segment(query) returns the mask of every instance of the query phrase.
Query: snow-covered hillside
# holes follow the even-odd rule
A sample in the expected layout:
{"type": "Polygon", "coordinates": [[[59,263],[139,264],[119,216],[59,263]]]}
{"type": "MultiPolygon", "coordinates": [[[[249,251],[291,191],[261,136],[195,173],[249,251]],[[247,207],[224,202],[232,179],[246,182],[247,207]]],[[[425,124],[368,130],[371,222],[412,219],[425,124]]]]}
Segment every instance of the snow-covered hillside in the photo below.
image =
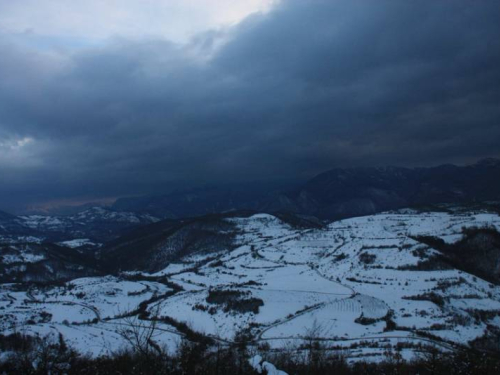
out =
{"type": "Polygon", "coordinates": [[[398,348],[404,357],[409,358],[429,345],[446,351],[460,345],[483,342],[500,332],[500,287],[494,283],[498,274],[471,257],[466,264],[457,261],[457,251],[462,251],[473,236],[481,236],[483,242],[495,237],[500,227],[500,216],[484,212],[452,214],[403,211],[351,219],[335,222],[322,229],[303,229],[291,226],[270,215],[260,214],[245,218],[227,218],[236,228],[236,248],[215,252],[198,251],[154,274],[127,273],[120,276],[77,279],[56,287],[29,287],[19,284],[3,284],[0,291],[1,327],[4,334],[21,329],[28,333],[43,334],[52,331],[63,333],[70,345],[93,356],[108,353],[125,344],[124,328],[141,327],[153,317],[158,320],[154,339],[160,344],[174,347],[188,328],[225,344],[244,334],[254,344],[266,344],[277,349],[301,344],[308,339],[321,340],[327,348],[344,351],[352,361],[358,359],[378,360],[389,349],[398,348]]]}

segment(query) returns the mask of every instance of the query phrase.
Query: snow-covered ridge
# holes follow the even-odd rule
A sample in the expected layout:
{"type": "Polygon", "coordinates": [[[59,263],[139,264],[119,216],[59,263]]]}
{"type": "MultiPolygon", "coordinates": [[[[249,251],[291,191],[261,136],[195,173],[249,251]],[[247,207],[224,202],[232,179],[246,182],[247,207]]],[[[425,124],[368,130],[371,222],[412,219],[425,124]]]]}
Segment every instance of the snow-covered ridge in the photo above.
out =
{"type": "Polygon", "coordinates": [[[95,222],[116,222],[133,223],[150,222],[152,223],[158,221],[159,219],[147,214],[139,214],[128,212],[120,212],[114,211],[100,207],[94,207],[77,214],[69,216],[46,216],[38,215],[20,216],[21,222],[29,228],[43,230],[55,230],[78,224],[87,224],[95,222]]]}
{"type": "Polygon", "coordinates": [[[135,226],[151,224],[160,220],[148,214],[143,214],[128,212],[114,211],[110,209],[101,207],[94,207],[70,216],[53,216],[33,215],[14,217],[10,219],[10,225],[15,228],[15,232],[6,228],[0,231],[2,242],[19,242],[31,238],[39,238],[56,242],[61,242],[79,239],[86,238],[93,242],[105,242],[122,234],[124,229],[130,228],[135,226]]]}

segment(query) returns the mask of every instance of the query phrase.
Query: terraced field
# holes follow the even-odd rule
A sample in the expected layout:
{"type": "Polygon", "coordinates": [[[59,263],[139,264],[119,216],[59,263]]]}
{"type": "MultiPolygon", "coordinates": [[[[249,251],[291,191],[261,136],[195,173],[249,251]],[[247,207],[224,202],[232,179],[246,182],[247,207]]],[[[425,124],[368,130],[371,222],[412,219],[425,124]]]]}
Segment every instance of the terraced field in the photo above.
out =
{"type": "Polygon", "coordinates": [[[113,276],[77,279],[62,285],[41,287],[5,284],[0,288],[1,329],[4,334],[21,329],[30,334],[60,333],[67,337],[68,343],[81,351],[96,355],[110,352],[126,344],[123,338],[124,327],[143,327],[157,320],[155,341],[173,348],[189,331],[225,343],[233,342],[244,331],[250,344],[268,343],[273,349],[312,339],[325,341],[330,348],[343,348],[353,358],[366,355],[375,359],[385,354],[386,347],[406,343],[405,355],[409,357],[427,345],[449,350],[487,335],[491,326],[500,327],[500,288],[476,275],[452,267],[440,268],[431,262],[441,251],[419,241],[422,236],[432,236],[450,244],[464,237],[464,228],[484,227],[500,229],[500,219],[497,214],[479,213],[460,214],[397,212],[335,222],[322,229],[297,229],[270,215],[261,214],[246,218],[225,219],[237,226],[236,248],[206,253],[198,251],[154,274],[139,272],[113,276]]]}

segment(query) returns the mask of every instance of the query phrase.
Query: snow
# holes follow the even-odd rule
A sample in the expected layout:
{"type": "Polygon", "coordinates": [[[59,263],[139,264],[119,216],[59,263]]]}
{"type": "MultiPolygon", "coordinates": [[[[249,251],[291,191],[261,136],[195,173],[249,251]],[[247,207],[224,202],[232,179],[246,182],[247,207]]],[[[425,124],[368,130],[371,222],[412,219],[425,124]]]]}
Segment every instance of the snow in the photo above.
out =
{"type": "Polygon", "coordinates": [[[2,258],[2,263],[6,264],[21,263],[36,263],[41,261],[45,259],[44,255],[29,253],[31,252],[18,252],[20,253],[12,254],[6,254],[0,255],[1,260],[2,258]]]}
{"type": "Polygon", "coordinates": [[[0,236],[0,244],[8,244],[29,243],[40,244],[42,243],[44,239],[39,237],[31,236],[0,236]]]}
{"type": "Polygon", "coordinates": [[[97,244],[88,239],[84,238],[85,239],[75,239],[61,242],[60,245],[72,248],[76,248],[88,245],[92,246],[96,246],[97,244]]]}
{"type": "Polygon", "coordinates": [[[152,223],[159,221],[159,219],[147,214],[139,214],[128,212],[114,211],[110,209],[101,207],[94,207],[70,216],[51,216],[37,215],[19,216],[20,224],[32,229],[43,231],[64,231],[75,227],[77,228],[94,223],[122,223],[129,224],[152,223]]]}
{"type": "MultiPolygon", "coordinates": [[[[227,219],[238,227],[235,250],[216,253],[191,255],[142,280],[140,273],[129,274],[135,281],[113,276],[80,278],[59,287],[18,291],[14,285],[0,284],[0,330],[6,332],[31,320],[28,328],[31,333],[61,332],[72,346],[93,356],[111,352],[126,344],[120,334],[120,329],[129,324],[122,316],[133,313],[142,303],[146,303],[148,312],[186,323],[198,332],[230,342],[241,329],[248,329],[257,342],[267,342],[272,348],[279,349],[291,342],[298,345],[316,329],[318,337],[349,351],[349,360],[380,360],[385,350],[378,343],[395,346],[399,343],[410,344],[402,353],[405,358],[411,358],[418,351],[410,345],[430,345],[447,351],[447,342],[464,344],[484,334],[489,324],[500,328],[500,317],[494,316],[486,322],[476,322],[469,313],[474,310],[500,311],[500,288],[460,270],[418,271],[411,267],[440,252],[409,237],[436,236],[451,244],[462,239],[462,228],[493,226],[500,229],[500,216],[491,213],[455,214],[436,212],[418,213],[412,210],[400,211],[344,220],[332,223],[323,229],[296,229],[269,214],[227,219]],[[251,299],[263,301],[257,310],[226,310],[222,304],[208,303],[207,298],[212,290],[231,290],[240,292],[242,300],[251,299]],[[150,280],[161,275],[185,289],[175,293],[166,285],[150,280]],[[424,297],[431,292],[444,298],[440,306],[424,297]],[[443,342],[417,335],[419,330],[447,340],[443,342]],[[387,319],[392,319],[398,328],[387,332],[387,319]]],[[[171,348],[182,335],[173,327],[163,323],[156,340],[171,348]]],[[[253,357],[253,368],[284,374],[260,358],[253,357]]],[[[66,242],[67,247],[85,243],[85,238],[66,242]]],[[[23,260],[37,261],[23,253],[23,260]]],[[[9,261],[9,254],[4,254],[3,259],[9,261]]]]}
{"type": "Polygon", "coordinates": [[[249,362],[253,369],[257,371],[260,374],[264,372],[262,371],[266,371],[263,373],[270,375],[287,375],[287,373],[277,369],[274,365],[266,361],[263,361],[261,356],[259,355],[255,355],[254,357],[250,358],[249,362]]]}

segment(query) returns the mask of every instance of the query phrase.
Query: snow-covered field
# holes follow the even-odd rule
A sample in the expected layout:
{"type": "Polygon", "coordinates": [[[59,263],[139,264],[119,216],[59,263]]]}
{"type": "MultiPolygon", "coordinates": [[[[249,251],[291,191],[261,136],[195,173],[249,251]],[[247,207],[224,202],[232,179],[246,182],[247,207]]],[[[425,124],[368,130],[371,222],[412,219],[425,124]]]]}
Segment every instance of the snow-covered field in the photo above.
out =
{"type": "Polygon", "coordinates": [[[500,288],[478,277],[456,269],[438,270],[416,270],[418,264],[433,257],[440,252],[414,239],[419,236],[439,237],[449,244],[462,239],[463,228],[488,226],[500,229],[500,216],[488,213],[450,214],[444,213],[419,213],[409,210],[338,221],[322,229],[296,229],[269,215],[261,214],[246,218],[228,219],[238,226],[237,248],[217,253],[192,255],[152,275],[125,275],[121,278],[111,276],[77,279],[60,286],[24,289],[16,284],[3,284],[0,289],[0,327],[4,334],[18,330],[41,335],[51,332],[61,332],[77,350],[96,355],[110,353],[125,345],[122,329],[145,323],[137,318],[140,308],[161,320],[154,340],[173,349],[183,334],[173,326],[171,321],[187,323],[193,330],[216,339],[223,343],[232,342],[241,331],[249,334],[255,344],[266,343],[275,348],[296,344],[312,338],[320,340],[328,347],[342,348],[352,358],[360,357],[376,360],[391,346],[405,343],[405,356],[410,357],[421,345],[432,346],[446,350],[483,336],[490,326],[500,327],[500,288]],[[484,312],[482,320],[476,317],[479,310],[484,312]]]}

